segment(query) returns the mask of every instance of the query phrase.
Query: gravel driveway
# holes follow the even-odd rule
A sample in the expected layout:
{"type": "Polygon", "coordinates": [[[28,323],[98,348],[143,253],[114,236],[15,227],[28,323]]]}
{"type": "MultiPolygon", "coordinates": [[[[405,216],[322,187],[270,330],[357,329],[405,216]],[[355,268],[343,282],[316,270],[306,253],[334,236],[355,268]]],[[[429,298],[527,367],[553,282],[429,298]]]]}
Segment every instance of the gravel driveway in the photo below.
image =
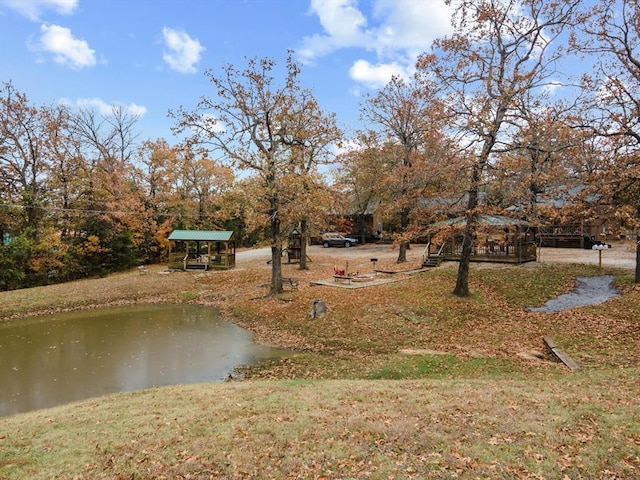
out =
{"type": "MultiPolygon", "coordinates": [[[[348,248],[324,248],[318,245],[312,245],[307,248],[307,254],[312,258],[321,256],[334,258],[338,261],[353,260],[367,260],[371,258],[386,259],[393,259],[397,257],[399,251],[391,245],[387,244],[380,245],[372,243],[348,248]]],[[[565,248],[544,248],[539,249],[539,261],[543,263],[549,262],[556,263],[576,263],[599,264],[599,252],[593,250],[565,248]]],[[[617,267],[631,270],[635,269],[636,256],[635,249],[635,242],[612,242],[612,248],[602,252],[602,266],[617,267]]],[[[239,250],[237,254],[237,262],[240,267],[243,263],[259,261],[263,259],[265,263],[271,258],[271,251],[269,247],[239,250]]],[[[419,262],[424,251],[425,245],[413,243],[407,253],[408,262],[419,262]]]]}
{"type": "MultiPolygon", "coordinates": [[[[599,264],[599,251],[585,249],[550,248],[540,248],[539,261],[543,262],[599,264]]],[[[634,270],[636,262],[635,242],[615,242],[611,244],[613,248],[602,251],[602,266],[615,267],[634,270]]]]}

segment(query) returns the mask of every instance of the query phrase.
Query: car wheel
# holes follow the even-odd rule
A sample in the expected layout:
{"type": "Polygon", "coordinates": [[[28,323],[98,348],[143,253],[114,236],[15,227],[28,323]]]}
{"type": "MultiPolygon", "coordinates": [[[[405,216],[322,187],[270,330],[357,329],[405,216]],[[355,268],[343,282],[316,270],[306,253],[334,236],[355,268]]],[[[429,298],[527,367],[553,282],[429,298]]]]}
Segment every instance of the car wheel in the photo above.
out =
{"type": "Polygon", "coordinates": [[[348,241],[346,241],[344,245],[346,247],[350,247],[351,245],[352,244],[348,241]]]}
{"type": "Polygon", "coordinates": [[[328,248],[330,246],[329,242],[324,242],[323,245],[324,248],[328,248]]]}

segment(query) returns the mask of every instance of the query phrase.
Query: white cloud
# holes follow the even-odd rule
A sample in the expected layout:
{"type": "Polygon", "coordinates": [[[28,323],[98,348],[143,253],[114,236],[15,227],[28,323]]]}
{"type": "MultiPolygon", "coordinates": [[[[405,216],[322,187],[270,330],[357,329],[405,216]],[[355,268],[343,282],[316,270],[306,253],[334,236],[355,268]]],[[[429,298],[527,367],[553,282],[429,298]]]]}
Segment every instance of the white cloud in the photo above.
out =
{"type": "Polygon", "coordinates": [[[53,54],[53,58],[56,63],[76,69],[93,66],[96,64],[95,51],[89,47],[88,42],[73,37],[70,29],[56,25],[42,25],[40,41],[36,48],[43,51],[53,54]]]}
{"type": "Polygon", "coordinates": [[[303,62],[312,62],[321,57],[341,49],[361,49],[371,52],[374,58],[356,60],[350,70],[353,80],[375,88],[387,82],[393,74],[407,76],[413,69],[417,56],[428,50],[433,40],[451,32],[451,9],[441,0],[374,0],[369,19],[360,9],[358,0],[311,0],[310,14],[317,15],[324,32],[304,38],[296,53],[303,62]]]}
{"type": "Polygon", "coordinates": [[[543,91],[544,91],[550,94],[555,94],[556,92],[564,87],[563,83],[559,81],[550,81],[550,82],[543,86],[543,91]]]}
{"type": "Polygon", "coordinates": [[[393,75],[399,76],[405,78],[410,77],[407,67],[394,62],[390,63],[374,65],[365,60],[357,60],[349,70],[350,77],[358,82],[363,83],[370,87],[375,89],[380,88],[388,83],[393,75]]]}
{"type": "Polygon", "coordinates": [[[203,114],[202,116],[203,122],[203,126],[206,130],[218,133],[222,133],[226,130],[224,125],[218,121],[218,117],[213,114],[203,114]]]}
{"type": "Polygon", "coordinates": [[[374,6],[374,17],[380,19],[380,24],[376,31],[376,47],[379,51],[394,50],[401,50],[413,52],[417,55],[425,51],[436,38],[452,32],[451,19],[452,10],[441,0],[414,1],[410,0],[377,0],[374,6]]]}
{"type": "Polygon", "coordinates": [[[165,44],[167,49],[163,54],[163,58],[170,68],[181,73],[195,73],[197,64],[200,60],[201,54],[205,49],[197,39],[193,39],[187,34],[183,32],[165,27],[162,31],[165,44]]]}
{"type": "Polygon", "coordinates": [[[72,14],[78,5],[79,0],[0,0],[0,5],[3,5],[34,21],[38,21],[44,11],[51,10],[59,14],[68,15],[72,14]]]}
{"type": "Polygon", "coordinates": [[[121,107],[129,114],[141,117],[147,113],[147,108],[133,103],[127,105],[120,103],[111,104],[99,98],[81,98],[74,101],[67,99],[61,99],[60,102],[69,106],[81,109],[93,110],[103,116],[109,116],[113,114],[115,109],[121,107]]]}
{"type": "Polygon", "coordinates": [[[344,141],[339,145],[333,144],[329,147],[336,157],[337,156],[345,154],[352,152],[361,151],[365,148],[363,144],[356,141],[352,139],[348,139],[344,141]]]}
{"type": "Polygon", "coordinates": [[[357,8],[357,0],[311,0],[310,13],[317,15],[326,34],[317,34],[303,39],[303,44],[298,53],[303,59],[309,61],[342,48],[361,47],[370,43],[371,39],[366,29],[367,21],[363,14],[357,8]]]}

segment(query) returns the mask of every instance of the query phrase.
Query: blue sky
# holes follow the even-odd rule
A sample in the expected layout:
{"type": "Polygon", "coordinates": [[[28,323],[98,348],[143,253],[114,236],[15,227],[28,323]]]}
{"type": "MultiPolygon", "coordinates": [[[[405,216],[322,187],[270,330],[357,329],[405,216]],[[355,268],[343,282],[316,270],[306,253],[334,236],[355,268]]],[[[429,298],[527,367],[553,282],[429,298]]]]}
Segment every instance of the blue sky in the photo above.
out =
{"type": "Polygon", "coordinates": [[[304,87],[311,88],[325,110],[336,113],[340,126],[348,131],[358,126],[358,110],[362,95],[384,85],[393,74],[405,75],[411,72],[416,56],[427,50],[433,39],[450,31],[449,11],[442,0],[0,0],[0,82],[11,82],[35,104],[52,104],[63,101],[75,106],[91,106],[99,110],[120,104],[141,115],[138,125],[141,139],[164,138],[174,144],[168,110],[180,107],[193,108],[201,95],[213,93],[203,71],[230,63],[242,69],[246,57],[270,57],[282,65],[290,48],[303,65],[301,80],[304,87]]]}

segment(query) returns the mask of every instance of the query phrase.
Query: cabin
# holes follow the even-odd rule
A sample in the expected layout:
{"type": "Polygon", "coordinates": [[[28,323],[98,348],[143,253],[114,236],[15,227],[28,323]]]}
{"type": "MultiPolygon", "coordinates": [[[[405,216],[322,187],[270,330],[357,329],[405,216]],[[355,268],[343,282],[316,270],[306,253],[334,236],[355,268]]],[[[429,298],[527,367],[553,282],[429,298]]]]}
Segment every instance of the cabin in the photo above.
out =
{"type": "Polygon", "coordinates": [[[168,238],[170,242],[168,269],[190,270],[229,269],[235,267],[236,247],[234,232],[230,231],[174,230],[168,238]]]}
{"type": "Polygon", "coordinates": [[[618,229],[620,225],[614,216],[607,212],[607,205],[603,204],[599,194],[585,193],[585,187],[580,185],[572,188],[566,187],[538,194],[536,200],[542,217],[541,224],[537,229],[536,237],[538,245],[542,247],[591,249],[594,244],[602,243],[597,238],[605,239],[607,231],[618,229]],[[592,211],[589,215],[584,214],[583,210],[592,211]]]}
{"type": "MultiPolygon", "coordinates": [[[[472,247],[471,262],[490,262],[519,264],[537,260],[537,254],[534,234],[528,222],[508,217],[497,215],[480,215],[472,247]]],[[[447,229],[447,234],[443,242],[429,244],[425,253],[424,264],[434,265],[438,263],[433,260],[444,260],[459,261],[462,254],[462,230],[466,224],[466,217],[460,217],[440,222],[432,227],[437,230],[447,229]]]]}

